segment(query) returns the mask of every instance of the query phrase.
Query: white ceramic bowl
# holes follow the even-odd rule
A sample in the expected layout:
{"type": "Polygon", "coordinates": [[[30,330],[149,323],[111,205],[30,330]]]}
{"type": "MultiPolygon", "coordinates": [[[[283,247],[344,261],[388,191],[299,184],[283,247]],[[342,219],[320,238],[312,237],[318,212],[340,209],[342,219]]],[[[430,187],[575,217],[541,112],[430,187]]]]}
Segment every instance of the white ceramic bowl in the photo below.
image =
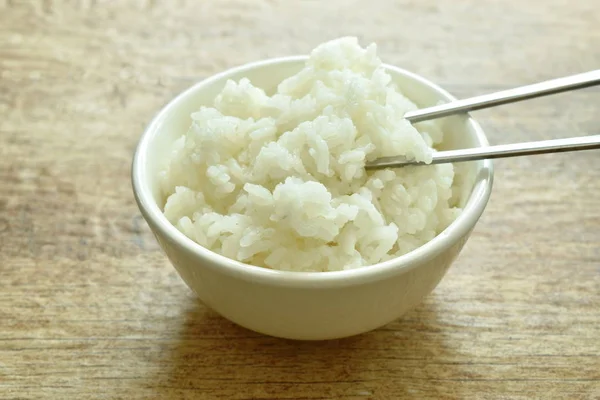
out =
{"type": "MultiPolygon", "coordinates": [[[[331,339],[354,335],[378,328],[398,318],[417,304],[436,287],[462,248],[485,208],[491,192],[493,174],[491,161],[470,162],[462,167],[470,170],[465,179],[464,210],[454,223],[429,243],[401,257],[375,265],[347,271],[313,273],[276,271],[237,262],[205,249],[188,238],[169,223],[161,212],[165,199],[161,198],[157,180],[159,166],[174,139],[186,131],[191,121],[190,114],[202,105],[210,105],[227,80],[247,77],[257,86],[269,91],[274,90],[280,81],[301,69],[307,57],[299,56],[260,61],[226,71],[196,84],[166,105],[149,125],[141,138],[134,157],[132,172],[133,189],[138,206],[161,246],[182,278],[204,303],[228,319],[251,330],[278,337],[307,340],[331,339]]],[[[393,66],[385,67],[406,96],[422,107],[453,100],[450,94],[422,77],[393,66]]],[[[487,140],[479,125],[468,116],[446,118],[447,148],[487,146],[487,140]]]]}

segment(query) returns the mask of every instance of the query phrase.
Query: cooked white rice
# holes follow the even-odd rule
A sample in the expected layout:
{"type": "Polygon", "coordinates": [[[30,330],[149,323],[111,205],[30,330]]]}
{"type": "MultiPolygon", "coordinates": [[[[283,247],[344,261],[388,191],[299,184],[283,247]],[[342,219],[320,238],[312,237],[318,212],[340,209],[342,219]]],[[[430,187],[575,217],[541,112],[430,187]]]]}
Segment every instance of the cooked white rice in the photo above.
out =
{"type": "Polygon", "coordinates": [[[461,210],[451,201],[454,172],[452,164],[412,167],[365,172],[365,161],[385,156],[402,155],[429,163],[433,147],[442,141],[442,132],[435,123],[419,123],[420,132],[403,118],[404,113],[417,107],[392,84],[376,53],[376,45],[361,48],[356,38],[343,38],[322,44],[313,50],[304,68],[297,74],[281,82],[272,97],[246,79],[237,82],[229,81],[214,102],[214,107],[202,107],[191,115],[191,128],[175,142],[162,177],[162,188],[167,199],[164,212],[169,221],[190,238],[206,248],[235,260],[254,265],[281,270],[302,271],[334,271],[371,265],[406,253],[428,242],[451,223],[461,210]]]}

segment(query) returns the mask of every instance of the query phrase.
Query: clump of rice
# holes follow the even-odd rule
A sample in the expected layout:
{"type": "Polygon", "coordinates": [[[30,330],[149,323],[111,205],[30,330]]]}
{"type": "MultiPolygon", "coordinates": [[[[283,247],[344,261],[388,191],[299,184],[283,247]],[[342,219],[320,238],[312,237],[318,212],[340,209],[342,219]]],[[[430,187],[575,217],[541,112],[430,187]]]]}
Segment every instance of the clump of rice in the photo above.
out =
{"type": "Polygon", "coordinates": [[[400,256],[431,240],[454,220],[460,211],[452,201],[453,168],[451,164],[412,167],[365,172],[365,162],[379,157],[399,155],[425,162],[430,162],[433,148],[443,140],[442,131],[433,123],[419,124],[419,130],[402,118],[405,112],[417,108],[392,83],[376,53],[375,44],[363,49],[355,38],[341,38],[323,44],[314,49],[302,70],[279,84],[276,93],[270,96],[246,79],[228,82],[211,107],[202,107],[191,115],[191,128],[175,142],[162,176],[162,189],[167,199],[163,214],[184,234],[206,248],[235,260],[254,265],[281,270],[304,271],[332,271],[362,267],[400,256]]]}

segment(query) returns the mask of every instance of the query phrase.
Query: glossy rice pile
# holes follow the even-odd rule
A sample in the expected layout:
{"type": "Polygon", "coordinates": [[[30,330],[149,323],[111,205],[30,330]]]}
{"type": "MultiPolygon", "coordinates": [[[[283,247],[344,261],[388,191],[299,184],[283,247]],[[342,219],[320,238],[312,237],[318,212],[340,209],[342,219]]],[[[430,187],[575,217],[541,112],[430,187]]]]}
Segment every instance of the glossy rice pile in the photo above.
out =
{"type": "Polygon", "coordinates": [[[314,49],[302,70],[279,84],[275,94],[269,95],[246,79],[228,82],[211,107],[202,107],[191,115],[191,126],[174,144],[161,176],[162,189],[166,199],[164,214],[179,230],[205,248],[241,262],[274,269],[300,271],[333,271],[367,266],[404,254],[428,242],[451,223],[461,210],[453,204],[452,187],[455,172],[451,164],[390,169],[373,172],[364,171],[365,162],[383,156],[404,155],[411,159],[429,162],[434,147],[442,141],[443,133],[435,123],[419,123],[419,130],[403,119],[404,112],[417,108],[392,83],[376,53],[375,44],[362,49],[355,38],[341,38],[323,44],[314,49]]]}

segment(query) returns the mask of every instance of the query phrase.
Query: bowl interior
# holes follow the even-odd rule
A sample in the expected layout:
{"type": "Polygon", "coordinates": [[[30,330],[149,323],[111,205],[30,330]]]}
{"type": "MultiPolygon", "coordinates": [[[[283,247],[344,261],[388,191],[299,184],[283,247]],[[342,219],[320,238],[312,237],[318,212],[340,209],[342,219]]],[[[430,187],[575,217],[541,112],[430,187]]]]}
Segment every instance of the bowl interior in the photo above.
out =
{"type": "MultiPolygon", "coordinates": [[[[170,225],[161,211],[166,199],[162,195],[158,180],[159,173],[164,167],[166,158],[174,141],[187,131],[191,122],[190,114],[202,106],[211,106],[214,99],[224,86],[228,79],[237,80],[246,77],[256,86],[263,88],[268,93],[273,93],[279,82],[300,70],[304,64],[307,56],[297,56],[258,62],[229,70],[198,83],[172,100],[155,118],[148,127],[140,142],[134,159],[133,172],[134,191],[142,212],[152,225],[166,229],[174,241],[187,242],[186,247],[195,246],[200,247],[170,225]]],[[[472,228],[483,211],[491,192],[492,169],[491,160],[461,163],[455,165],[460,171],[460,189],[459,204],[465,208],[456,221],[435,239],[411,253],[423,253],[429,250],[442,251],[443,244],[433,242],[448,241],[450,233],[455,237],[466,234],[472,228]]],[[[385,65],[393,81],[403,94],[419,106],[424,107],[454,100],[452,96],[444,90],[423,78],[400,68],[385,65]]],[[[478,124],[468,116],[451,116],[438,121],[445,133],[443,148],[448,149],[487,146],[488,142],[478,124]]],[[[209,250],[201,249],[204,257],[209,250]]],[[[244,265],[234,261],[230,263],[244,265]]],[[[216,254],[219,259],[224,258],[216,254]]]]}

